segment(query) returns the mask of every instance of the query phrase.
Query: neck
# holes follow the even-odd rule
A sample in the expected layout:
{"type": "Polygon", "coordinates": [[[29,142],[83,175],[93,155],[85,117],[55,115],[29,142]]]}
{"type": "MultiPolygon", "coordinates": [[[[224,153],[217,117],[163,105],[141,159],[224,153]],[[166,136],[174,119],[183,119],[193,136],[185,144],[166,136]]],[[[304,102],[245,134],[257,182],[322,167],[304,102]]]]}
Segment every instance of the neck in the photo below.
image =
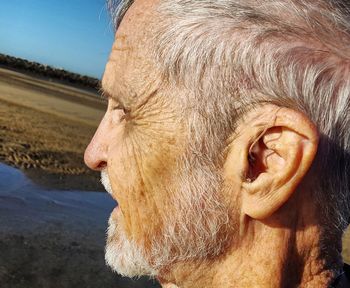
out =
{"type": "Polygon", "coordinates": [[[235,241],[227,253],[218,258],[194,263],[179,263],[173,267],[169,273],[164,274],[160,280],[164,288],[177,286],[166,286],[173,282],[180,288],[192,287],[260,287],[321,287],[329,287],[338,274],[342,267],[341,252],[341,237],[330,241],[326,252],[320,248],[328,245],[324,243],[322,230],[315,220],[309,206],[304,209],[292,209],[296,207],[287,207],[267,220],[262,222],[251,219],[246,219],[246,229],[244,236],[235,241]]]}

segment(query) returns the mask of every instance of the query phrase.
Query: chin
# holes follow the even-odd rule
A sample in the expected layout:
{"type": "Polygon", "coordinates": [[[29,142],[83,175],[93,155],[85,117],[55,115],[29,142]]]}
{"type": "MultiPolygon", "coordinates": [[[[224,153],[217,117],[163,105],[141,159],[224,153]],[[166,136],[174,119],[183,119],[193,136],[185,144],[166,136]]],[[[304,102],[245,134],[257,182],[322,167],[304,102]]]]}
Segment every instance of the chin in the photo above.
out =
{"type": "Polygon", "coordinates": [[[157,271],[153,269],[146,258],[144,250],[137,245],[134,241],[128,239],[121,224],[119,224],[115,218],[111,216],[109,219],[109,223],[107,235],[107,243],[105,249],[105,258],[107,265],[111,267],[113,271],[118,273],[123,276],[130,277],[138,277],[147,275],[153,277],[157,276],[157,271]]]}

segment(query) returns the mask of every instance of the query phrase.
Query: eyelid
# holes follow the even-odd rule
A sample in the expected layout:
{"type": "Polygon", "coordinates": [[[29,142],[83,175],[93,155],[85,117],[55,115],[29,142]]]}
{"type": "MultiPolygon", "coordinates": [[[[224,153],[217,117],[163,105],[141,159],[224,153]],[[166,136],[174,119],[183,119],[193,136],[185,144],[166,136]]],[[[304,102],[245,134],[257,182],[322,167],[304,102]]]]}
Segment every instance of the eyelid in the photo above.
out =
{"type": "Polygon", "coordinates": [[[113,110],[123,110],[125,113],[126,108],[125,110],[124,106],[119,103],[118,104],[113,106],[112,109],[113,110]]]}
{"type": "Polygon", "coordinates": [[[107,92],[102,90],[101,93],[101,97],[108,102],[108,101],[112,99],[113,101],[117,103],[117,105],[114,105],[113,109],[118,107],[120,109],[124,109],[124,105],[114,97],[107,92]]]}
{"type": "Polygon", "coordinates": [[[99,92],[100,95],[102,99],[107,100],[110,98],[110,94],[105,90],[101,87],[98,92],[99,92]]]}
{"type": "Polygon", "coordinates": [[[122,111],[126,114],[129,114],[131,110],[124,105],[119,99],[113,96],[105,90],[102,88],[100,89],[101,97],[104,99],[108,102],[111,98],[116,104],[118,104],[113,106],[112,110],[119,109],[124,110],[122,111]]]}
{"type": "Polygon", "coordinates": [[[101,87],[100,92],[102,99],[109,101],[111,99],[118,103],[119,103],[121,102],[117,100],[116,97],[112,96],[111,94],[102,88],[101,87]]]}

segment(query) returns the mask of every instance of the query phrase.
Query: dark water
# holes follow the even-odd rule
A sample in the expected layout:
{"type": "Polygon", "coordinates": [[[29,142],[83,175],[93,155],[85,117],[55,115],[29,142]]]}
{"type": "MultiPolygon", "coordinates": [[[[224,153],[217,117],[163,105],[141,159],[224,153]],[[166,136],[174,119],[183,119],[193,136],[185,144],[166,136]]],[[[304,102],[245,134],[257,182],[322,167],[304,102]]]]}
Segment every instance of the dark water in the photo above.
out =
{"type": "Polygon", "coordinates": [[[159,287],[156,283],[141,279],[137,281],[123,278],[113,273],[105,266],[104,257],[105,232],[109,215],[116,204],[107,193],[72,191],[47,191],[35,185],[19,170],[0,164],[0,287],[5,288],[28,287],[43,288],[70,287],[99,287],[103,288],[114,287],[136,288],[159,287]]]}
{"type": "Polygon", "coordinates": [[[115,202],[105,193],[101,193],[74,191],[47,191],[36,186],[18,170],[0,163],[0,210],[1,228],[7,231],[17,230],[32,230],[51,223],[61,223],[68,227],[73,227],[77,230],[82,231],[93,231],[93,228],[100,228],[105,229],[106,223],[110,213],[115,206],[115,202]]]}

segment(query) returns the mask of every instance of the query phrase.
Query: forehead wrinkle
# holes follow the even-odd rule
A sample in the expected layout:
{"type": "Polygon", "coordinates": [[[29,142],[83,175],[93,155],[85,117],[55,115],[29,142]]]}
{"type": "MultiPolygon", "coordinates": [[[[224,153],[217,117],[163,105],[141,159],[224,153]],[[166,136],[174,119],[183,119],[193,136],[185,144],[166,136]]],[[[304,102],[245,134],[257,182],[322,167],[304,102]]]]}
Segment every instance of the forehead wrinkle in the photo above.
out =
{"type": "Polygon", "coordinates": [[[152,89],[149,77],[154,78],[149,74],[149,63],[144,63],[149,55],[145,55],[145,49],[146,43],[149,38],[146,34],[140,31],[146,29],[150,25],[145,24],[145,19],[152,19],[145,14],[150,14],[148,7],[154,5],[158,1],[140,0],[141,5],[130,7],[126,13],[121,24],[116,32],[114,44],[109,58],[108,69],[105,70],[106,74],[102,82],[102,87],[111,98],[117,99],[130,104],[140,97],[140,103],[149,93],[152,89]]]}
{"type": "Polygon", "coordinates": [[[121,47],[115,47],[115,45],[112,49],[112,51],[131,51],[133,50],[131,46],[121,47]]]}
{"type": "Polygon", "coordinates": [[[112,45],[112,51],[131,51],[133,50],[132,45],[128,42],[130,42],[127,35],[126,34],[118,33],[117,32],[116,37],[113,47],[112,45]]]}

